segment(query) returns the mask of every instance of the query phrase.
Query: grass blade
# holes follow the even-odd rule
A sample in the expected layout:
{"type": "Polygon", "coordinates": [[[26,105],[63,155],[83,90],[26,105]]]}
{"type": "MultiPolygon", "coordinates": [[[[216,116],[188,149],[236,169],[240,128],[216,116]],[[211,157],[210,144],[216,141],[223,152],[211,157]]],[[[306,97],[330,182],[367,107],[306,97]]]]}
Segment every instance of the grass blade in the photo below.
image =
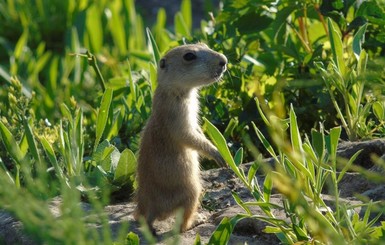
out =
{"type": "Polygon", "coordinates": [[[150,29],[148,28],[146,29],[147,33],[148,41],[150,42],[152,49],[153,61],[156,66],[157,66],[158,62],[160,59],[160,53],[158,47],[154,38],[152,34],[150,29]]]}
{"type": "Polygon", "coordinates": [[[29,124],[27,119],[24,119],[23,122],[26,136],[29,148],[29,150],[36,161],[39,163],[41,162],[40,156],[36,145],[35,138],[32,132],[32,130],[29,124]]]}
{"type": "Polygon", "coordinates": [[[338,32],[331,19],[329,18],[328,17],[328,21],[329,37],[332,51],[333,55],[333,58],[338,69],[341,75],[345,75],[345,64],[343,58],[343,47],[340,33],[338,32]]]}
{"type": "Polygon", "coordinates": [[[12,134],[0,120],[0,134],[3,141],[5,147],[7,151],[15,161],[19,164],[21,164],[24,158],[24,154],[22,153],[20,148],[12,134]]]}
{"type": "Polygon", "coordinates": [[[230,236],[231,235],[236,224],[241,220],[250,216],[246,215],[239,214],[234,217],[230,219],[227,217],[223,218],[223,219],[211,236],[208,242],[208,244],[226,244],[229,242],[230,236]]]}
{"type": "Polygon", "coordinates": [[[91,5],[88,9],[87,11],[86,24],[88,31],[89,38],[92,48],[92,52],[94,53],[98,53],[101,49],[103,45],[103,30],[102,19],[100,18],[101,14],[100,13],[100,9],[96,6],[98,5],[91,5]]]}
{"type": "Polygon", "coordinates": [[[257,135],[259,139],[265,148],[269,153],[275,160],[277,162],[279,162],[278,158],[273,148],[266,138],[264,136],[260,130],[258,129],[254,123],[253,121],[252,124],[257,135]]]}
{"type": "Polygon", "coordinates": [[[112,89],[109,88],[108,87],[103,95],[101,102],[101,105],[98,112],[96,126],[96,137],[94,147],[95,150],[99,143],[102,136],[105,128],[107,124],[109,111],[110,111],[110,105],[111,107],[113,93],[112,89]]]}
{"type": "Polygon", "coordinates": [[[58,162],[54,151],[51,145],[45,137],[41,137],[43,138],[40,138],[40,141],[47,155],[47,156],[55,170],[56,175],[61,179],[64,179],[64,176],[62,168],[60,167],[58,162]]]}
{"type": "Polygon", "coordinates": [[[361,26],[355,35],[354,34],[353,41],[353,51],[355,56],[357,60],[359,60],[362,49],[362,45],[365,40],[365,34],[367,26],[367,24],[366,24],[362,26],[361,26]]]}
{"type": "Polygon", "coordinates": [[[186,28],[190,31],[192,27],[192,10],[191,1],[189,0],[183,0],[181,4],[181,13],[185,22],[186,28]]]}
{"type": "Polygon", "coordinates": [[[210,138],[222,156],[229,166],[241,180],[245,183],[247,183],[245,177],[241,173],[239,169],[235,163],[225,140],[223,136],[218,129],[205,118],[204,118],[206,129],[207,127],[207,132],[210,138]]]}
{"type": "Polygon", "coordinates": [[[362,148],[361,150],[357,151],[349,160],[347,164],[345,166],[341,171],[338,176],[337,183],[339,183],[342,179],[345,174],[349,169],[351,167],[355,160],[358,156],[363,150],[362,148]]]}

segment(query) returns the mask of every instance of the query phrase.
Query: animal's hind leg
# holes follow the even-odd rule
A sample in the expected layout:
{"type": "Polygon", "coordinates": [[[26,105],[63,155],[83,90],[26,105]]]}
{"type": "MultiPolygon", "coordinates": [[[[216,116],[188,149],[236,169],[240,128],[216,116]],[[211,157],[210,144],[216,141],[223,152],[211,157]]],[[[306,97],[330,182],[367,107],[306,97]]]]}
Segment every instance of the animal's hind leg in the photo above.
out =
{"type": "Polygon", "coordinates": [[[199,201],[197,197],[196,200],[193,201],[185,204],[184,208],[183,221],[181,228],[182,233],[183,232],[191,228],[194,225],[195,215],[198,207],[199,201]]]}
{"type": "Polygon", "coordinates": [[[156,231],[153,226],[153,222],[155,221],[155,217],[150,212],[150,214],[147,212],[144,214],[143,210],[142,210],[140,205],[138,205],[135,210],[134,213],[134,219],[137,221],[139,221],[141,216],[142,217],[145,218],[145,221],[148,227],[152,234],[152,235],[156,236],[156,231]]]}
{"type": "Polygon", "coordinates": [[[150,214],[147,214],[146,217],[146,221],[147,225],[153,236],[157,236],[155,228],[153,227],[153,223],[155,220],[155,218],[153,214],[152,215],[150,211],[150,214]]]}

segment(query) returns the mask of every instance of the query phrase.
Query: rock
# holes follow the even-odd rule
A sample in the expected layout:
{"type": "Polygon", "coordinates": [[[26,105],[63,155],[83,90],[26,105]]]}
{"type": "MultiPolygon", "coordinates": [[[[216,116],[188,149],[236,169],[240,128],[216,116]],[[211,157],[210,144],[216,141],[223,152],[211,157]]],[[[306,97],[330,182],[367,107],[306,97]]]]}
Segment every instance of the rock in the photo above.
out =
{"type": "Polygon", "coordinates": [[[338,148],[337,155],[344,158],[349,159],[354,155],[357,151],[362,150],[356,159],[355,164],[367,168],[371,168],[374,164],[371,158],[374,155],[380,157],[385,154],[385,139],[377,139],[373,140],[358,142],[352,142],[344,141],[340,143],[338,148]]]}
{"type": "Polygon", "coordinates": [[[17,221],[8,213],[4,212],[0,212],[0,244],[11,245],[16,244],[31,245],[35,245],[35,244],[27,235],[23,233],[23,227],[22,223],[17,221]]]}

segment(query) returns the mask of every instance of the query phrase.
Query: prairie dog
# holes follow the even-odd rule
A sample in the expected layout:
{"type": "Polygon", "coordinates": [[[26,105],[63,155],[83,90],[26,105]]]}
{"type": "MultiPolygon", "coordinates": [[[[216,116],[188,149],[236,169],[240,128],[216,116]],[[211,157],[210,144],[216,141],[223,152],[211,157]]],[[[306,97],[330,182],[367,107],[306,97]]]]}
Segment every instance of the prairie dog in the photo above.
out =
{"type": "Polygon", "coordinates": [[[154,234],[153,221],[162,220],[170,216],[179,208],[183,209],[183,220],[180,231],[186,231],[194,225],[194,217],[199,204],[199,197],[202,190],[199,169],[199,153],[216,161],[222,167],[227,165],[216,148],[204,135],[200,127],[198,119],[199,104],[198,97],[198,88],[219,81],[226,69],[227,59],[224,55],[211,50],[203,43],[198,44],[182,45],[171,50],[159,61],[158,70],[158,86],[154,94],[152,106],[152,113],[142,133],[137,169],[138,187],[136,194],[137,205],[134,216],[137,221],[140,217],[144,217],[148,225],[154,234]]]}

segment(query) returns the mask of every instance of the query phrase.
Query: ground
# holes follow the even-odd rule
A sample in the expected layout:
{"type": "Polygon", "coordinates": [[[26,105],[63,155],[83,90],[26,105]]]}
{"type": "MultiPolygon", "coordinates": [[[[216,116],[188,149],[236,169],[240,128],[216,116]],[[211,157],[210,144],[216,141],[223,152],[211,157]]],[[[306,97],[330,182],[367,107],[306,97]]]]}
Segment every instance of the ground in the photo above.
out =
{"type": "MultiPolygon", "coordinates": [[[[214,170],[203,171],[202,176],[205,193],[202,202],[203,208],[200,209],[199,214],[206,217],[206,220],[192,229],[180,235],[173,235],[170,231],[173,227],[174,222],[173,218],[160,222],[156,222],[155,226],[159,235],[159,244],[166,244],[172,239],[178,239],[180,244],[193,244],[198,233],[200,236],[202,244],[207,243],[214,230],[224,217],[233,217],[237,214],[245,212],[236,203],[231,195],[231,191],[235,192],[244,200],[253,200],[248,192],[242,185],[230,169],[212,169],[214,170]]],[[[340,184],[340,190],[341,202],[357,204],[362,203],[357,194],[365,196],[374,201],[385,199],[385,183],[373,183],[357,172],[348,172],[340,184]]],[[[231,237],[229,244],[279,244],[279,240],[274,235],[263,233],[266,223],[253,219],[245,219],[237,224],[231,237]]],[[[348,158],[361,149],[364,150],[354,163],[371,171],[384,173],[384,169],[380,169],[370,161],[372,154],[384,157],[385,151],[385,140],[371,140],[373,141],[359,142],[355,143],[347,142],[341,143],[338,152],[339,156],[347,157],[348,158]]],[[[0,212],[0,240],[7,244],[36,244],[23,233],[21,223],[5,212],[0,212]]],[[[113,232],[117,232],[123,222],[129,221],[130,225],[130,231],[141,234],[139,224],[133,220],[132,213],[135,207],[135,203],[131,202],[126,202],[106,206],[105,211],[109,214],[110,220],[110,224],[113,232]]],[[[53,213],[60,215],[58,210],[61,203],[60,198],[57,198],[52,201],[51,209],[53,213]]],[[[277,193],[272,195],[271,202],[276,203],[282,203],[282,199],[280,194],[277,193]]],[[[275,210],[274,215],[279,218],[286,218],[285,213],[281,210],[275,210]]],[[[333,197],[326,194],[322,196],[324,197],[326,203],[330,203],[332,209],[333,197]]],[[[263,215],[263,213],[258,207],[252,210],[253,214],[263,215]]],[[[257,176],[258,181],[263,182],[264,176],[261,174],[257,176]]],[[[250,164],[244,164],[243,167],[246,172],[250,164]]],[[[266,164],[272,164],[271,159],[266,159],[266,164]]],[[[145,243],[143,238],[140,234],[141,240],[141,244],[145,243]]],[[[86,210],[90,207],[84,203],[84,207],[86,210]]],[[[384,215],[379,219],[384,221],[384,215]]],[[[361,209],[361,216],[363,212],[361,209]]]]}

